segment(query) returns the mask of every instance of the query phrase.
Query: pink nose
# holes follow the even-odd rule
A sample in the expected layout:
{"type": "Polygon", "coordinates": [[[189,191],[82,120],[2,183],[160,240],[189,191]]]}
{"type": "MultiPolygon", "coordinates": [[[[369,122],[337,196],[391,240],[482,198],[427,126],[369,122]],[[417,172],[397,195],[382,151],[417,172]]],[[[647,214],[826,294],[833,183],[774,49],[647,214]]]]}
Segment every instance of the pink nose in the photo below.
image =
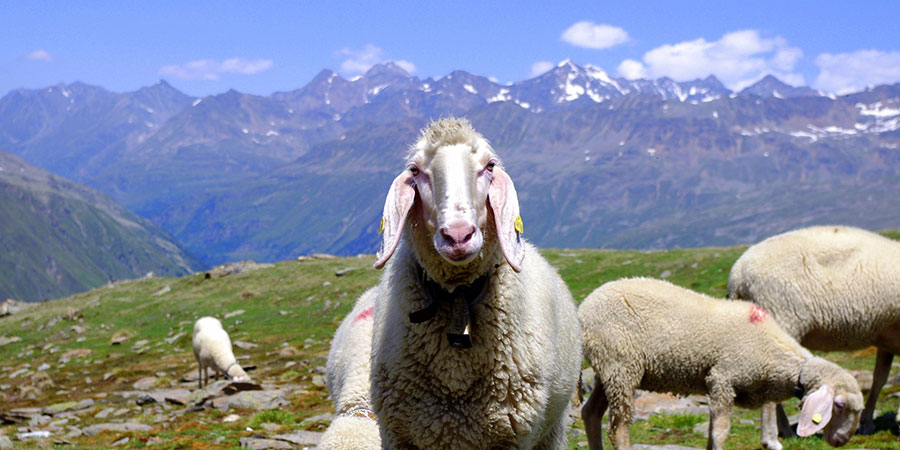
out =
{"type": "Polygon", "coordinates": [[[455,246],[459,246],[469,241],[473,236],[475,232],[475,226],[464,221],[456,221],[448,227],[441,227],[440,232],[441,236],[447,241],[451,243],[455,246]]]}

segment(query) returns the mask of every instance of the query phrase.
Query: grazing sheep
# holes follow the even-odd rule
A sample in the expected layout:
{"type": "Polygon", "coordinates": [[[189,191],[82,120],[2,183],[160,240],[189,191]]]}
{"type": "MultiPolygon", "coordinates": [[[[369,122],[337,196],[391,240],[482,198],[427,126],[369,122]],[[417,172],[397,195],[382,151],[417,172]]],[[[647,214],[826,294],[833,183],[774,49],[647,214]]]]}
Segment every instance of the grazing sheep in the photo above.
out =
{"type": "MultiPolygon", "coordinates": [[[[757,305],[720,300],[682,288],[661,280],[634,278],[607,283],[592,292],[579,307],[578,316],[583,332],[585,355],[596,372],[594,390],[581,411],[592,450],[601,449],[602,416],[609,405],[611,438],[616,450],[629,449],[628,425],[632,415],[634,389],[680,393],[705,393],[709,396],[710,418],[708,449],[721,449],[730,430],[729,417],[733,405],[755,408],[767,402],[778,401],[797,395],[804,398],[798,431],[802,435],[810,435],[824,428],[825,440],[834,447],[845,444],[855,431],[862,406],[862,396],[856,381],[849,373],[832,363],[814,356],[791,338],[757,305]]],[[[763,446],[781,449],[776,437],[762,435],[763,446]]],[[[763,420],[775,420],[773,415],[764,415],[763,420]]]]}
{"type": "Polygon", "coordinates": [[[466,120],[451,118],[430,124],[410,150],[405,169],[394,181],[385,201],[381,247],[376,257],[375,268],[387,266],[377,288],[373,335],[371,393],[384,448],[475,449],[508,448],[561,449],[567,445],[565,416],[577,382],[581,359],[581,347],[574,303],[564,282],[536,249],[521,238],[523,229],[515,187],[488,143],[466,120]]]}
{"type": "MultiPolygon", "coordinates": [[[[878,396],[888,376],[894,354],[900,353],[900,243],[871,232],[856,228],[840,226],[820,226],[796,230],[769,238],[749,248],[733,265],[728,283],[728,298],[751,301],[765,308],[787,333],[807,348],[823,351],[844,351],[876,346],[877,353],[872,386],[861,419],[860,434],[871,434],[875,430],[873,415],[878,396]]],[[[782,420],[782,432],[791,431],[782,420]]]]}
{"type": "Polygon", "coordinates": [[[195,322],[193,334],[193,351],[199,365],[199,388],[208,384],[208,369],[212,367],[218,379],[220,372],[232,380],[238,382],[251,382],[250,378],[237,362],[233,354],[231,342],[220,321],[212,317],[203,317],[195,322]]]}
{"type": "Polygon", "coordinates": [[[370,394],[370,365],[373,313],[377,291],[373,288],[363,293],[352,310],[345,318],[335,333],[326,364],[327,371],[326,380],[331,397],[335,405],[336,417],[323,435],[318,448],[326,450],[360,450],[369,449],[376,450],[381,448],[381,441],[374,413],[371,409],[370,394]]]}

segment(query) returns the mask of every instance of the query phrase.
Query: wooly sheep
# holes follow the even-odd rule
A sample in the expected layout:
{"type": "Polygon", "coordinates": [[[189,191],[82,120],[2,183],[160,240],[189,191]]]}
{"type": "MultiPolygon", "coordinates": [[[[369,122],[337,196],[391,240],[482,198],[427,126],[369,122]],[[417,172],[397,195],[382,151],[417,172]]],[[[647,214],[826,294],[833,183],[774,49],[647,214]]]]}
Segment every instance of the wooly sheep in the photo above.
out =
{"type": "MultiPolygon", "coordinates": [[[[753,408],[796,395],[803,397],[798,433],[806,436],[823,429],[826,441],[833,446],[845,445],[855,431],[862,406],[862,396],[856,381],[849,373],[832,363],[814,356],[784,332],[757,304],[719,300],[660,280],[635,278],[606,283],[591,293],[579,307],[578,316],[583,332],[585,354],[595,371],[595,389],[581,410],[591,449],[601,449],[602,417],[608,405],[610,409],[610,437],[617,450],[629,449],[628,425],[632,417],[634,389],[679,393],[705,393],[709,396],[710,422],[708,448],[721,449],[730,429],[729,418],[733,404],[753,408]]],[[[776,436],[762,435],[762,444],[768,448],[781,448],[776,436]]],[[[774,421],[774,414],[764,414],[763,421],[774,421]]]]}
{"type": "Polygon", "coordinates": [[[880,392],[888,376],[894,354],[900,353],[900,243],[871,232],[856,228],[841,226],[818,226],[793,231],[771,237],[749,248],[733,265],[728,283],[728,298],[751,301],[765,308],[787,333],[807,348],[823,351],[844,351],[876,346],[877,352],[872,386],[861,417],[860,434],[874,433],[873,413],[880,392]]]}
{"type": "Polygon", "coordinates": [[[231,341],[219,320],[212,317],[204,317],[197,320],[194,326],[193,337],[193,351],[199,366],[199,387],[201,388],[208,383],[209,376],[208,369],[212,368],[215,372],[218,379],[220,372],[233,381],[238,382],[251,382],[250,378],[237,362],[233,354],[231,341]]]}
{"type": "Polygon", "coordinates": [[[374,413],[371,409],[370,394],[370,365],[373,313],[377,290],[371,289],[362,294],[353,309],[344,319],[335,333],[326,363],[326,383],[335,407],[335,418],[322,437],[318,448],[328,450],[350,450],[381,449],[381,441],[374,413]]]}
{"type": "Polygon", "coordinates": [[[395,178],[385,200],[381,246],[376,256],[375,268],[386,267],[377,287],[378,299],[374,313],[371,392],[384,448],[487,449],[493,448],[556,449],[567,446],[565,415],[577,384],[581,358],[581,345],[574,303],[564,282],[536,249],[522,239],[523,226],[514,184],[489,144],[466,120],[451,118],[432,123],[410,149],[405,169],[395,178]]]}

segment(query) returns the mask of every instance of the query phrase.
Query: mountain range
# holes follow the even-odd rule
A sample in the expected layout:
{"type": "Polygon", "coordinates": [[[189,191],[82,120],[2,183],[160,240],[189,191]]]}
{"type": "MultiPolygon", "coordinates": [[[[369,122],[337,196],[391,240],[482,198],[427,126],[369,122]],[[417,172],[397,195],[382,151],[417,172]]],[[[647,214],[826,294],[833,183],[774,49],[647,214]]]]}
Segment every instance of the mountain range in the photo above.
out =
{"type": "Polygon", "coordinates": [[[414,77],[394,63],[378,64],[361,76],[349,79],[325,69],[300,89],[260,96],[231,91],[201,98],[188,97],[163,81],[135,92],[115,93],[81,83],[10,92],[0,100],[0,146],[18,154],[31,163],[105,192],[125,207],[161,226],[207,265],[242,259],[276,261],[314,252],[349,254],[374,252],[383,199],[391,179],[404,167],[402,158],[423,125],[447,114],[465,116],[490,140],[516,182],[526,226],[526,237],[542,246],[645,249],[748,243],[790,228],[815,223],[844,223],[877,229],[897,226],[900,216],[895,200],[900,192],[900,84],[880,86],[849,95],[834,96],[805,87],[790,86],[771,76],[735,93],[712,76],[684,83],[669,79],[629,80],[613,77],[596,67],[565,61],[541,76],[507,85],[460,70],[438,79],[414,77]]]}
{"type": "Polygon", "coordinates": [[[20,157],[0,150],[0,235],[0,297],[31,301],[59,297],[101,286],[111,281],[137,278],[150,273],[160,276],[181,276],[199,268],[201,264],[182,250],[172,237],[147,220],[126,210],[104,194],[25,163],[20,157]]]}

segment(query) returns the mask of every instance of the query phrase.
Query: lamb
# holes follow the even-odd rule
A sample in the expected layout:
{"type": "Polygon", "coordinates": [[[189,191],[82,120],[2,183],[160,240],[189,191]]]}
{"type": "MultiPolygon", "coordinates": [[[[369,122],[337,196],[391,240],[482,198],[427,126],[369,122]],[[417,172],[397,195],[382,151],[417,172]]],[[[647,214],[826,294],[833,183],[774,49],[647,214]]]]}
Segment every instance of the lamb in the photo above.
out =
{"type": "MultiPolygon", "coordinates": [[[[894,354],[900,353],[900,243],[865,230],[842,226],[818,226],[793,231],[771,237],[749,248],[734,264],[728,282],[728,298],[754,302],[767,309],[789,335],[810,349],[824,351],[844,351],[876,346],[877,352],[871,390],[861,417],[860,434],[872,434],[875,429],[873,413],[880,392],[888,376],[894,354]]],[[[789,432],[784,414],[779,405],[782,430],[789,432]]]]}
{"type": "Polygon", "coordinates": [[[487,449],[493,448],[558,449],[567,447],[565,416],[580,373],[581,346],[574,303],[565,283],[535,248],[522,239],[523,225],[514,184],[488,142],[465,119],[449,118],[430,124],[410,150],[404,171],[394,180],[385,200],[381,246],[376,256],[375,268],[386,267],[377,287],[372,346],[371,394],[384,448],[487,449]]]}
{"type": "MultiPolygon", "coordinates": [[[[634,278],[606,283],[591,293],[579,307],[578,316],[583,332],[585,355],[596,372],[594,390],[581,410],[591,449],[601,449],[602,417],[609,405],[611,414],[609,423],[611,439],[616,450],[630,449],[628,430],[633,408],[633,393],[637,388],[683,394],[704,393],[709,396],[710,414],[708,449],[722,449],[730,428],[729,417],[733,404],[753,408],[796,395],[804,399],[797,432],[804,437],[824,428],[825,439],[832,446],[844,445],[855,431],[862,406],[862,394],[853,376],[835,364],[813,355],[784,332],[758,305],[720,300],[679,287],[662,280],[634,278]]],[[[762,435],[762,442],[768,448],[780,448],[777,437],[762,435]]],[[[763,422],[775,420],[773,415],[764,413],[763,422]]]]}
{"type": "Polygon", "coordinates": [[[232,350],[232,346],[229,336],[222,326],[220,321],[212,317],[204,317],[197,320],[194,326],[193,337],[193,349],[195,357],[199,365],[199,388],[203,388],[208,382],[209,377],[208,368],[215,370],[216,378],[222,373],[231,380],[237,382],[251,382],[251,379],[236,361],[232,350]]]}
{"type": "Polygon", "coordinates": [[[335,407],[336,417],[323,435],[318,448],[328,450],[376,450],[381,448],[381,441],[374,413],[371,409],[370,392],[370,362],[373,316],[376,294],[376,289],[370,289],[362,294],[351,312],[344,319],[335,333],[326,363],[326,383],[335,407]]]}

